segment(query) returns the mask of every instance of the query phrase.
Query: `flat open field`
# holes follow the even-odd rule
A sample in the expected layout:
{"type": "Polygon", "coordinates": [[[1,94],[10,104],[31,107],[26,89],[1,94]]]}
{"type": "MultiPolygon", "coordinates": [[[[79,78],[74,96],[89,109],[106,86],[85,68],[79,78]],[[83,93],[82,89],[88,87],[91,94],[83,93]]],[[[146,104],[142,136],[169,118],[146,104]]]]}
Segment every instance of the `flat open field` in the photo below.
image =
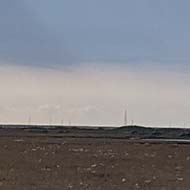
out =
{"type": "Polygon", "coordinates": [[[68,189],[79,190],[131,190],[135,189],[150,190],[190,190],[190,145],[186,144],[168,143],[149,143],[142,141],[114,139],[82,138],[73,138],[65,137],[61,138],[44,136],[37,136],[20,136],[16,137],[12,136],[0,136],[0,189],[5,190],[64,190],[68,189]]]}

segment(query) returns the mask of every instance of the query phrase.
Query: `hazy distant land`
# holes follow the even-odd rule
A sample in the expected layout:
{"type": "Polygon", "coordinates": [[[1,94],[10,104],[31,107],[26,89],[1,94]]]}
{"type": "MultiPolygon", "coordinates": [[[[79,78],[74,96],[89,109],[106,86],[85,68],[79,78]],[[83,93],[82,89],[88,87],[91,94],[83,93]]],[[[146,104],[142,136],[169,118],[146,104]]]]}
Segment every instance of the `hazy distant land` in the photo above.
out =
{"type": "Polygon", "coordinates": [[[79,137],[83,138],[87,137],[98,138],[110,138],[135,139],[179,139],[190,140],[190,129],[188,128],[156,128],[137,126],[130,126],[114,127],[82,126],[69,126],[37,125],[0,125],[0,136],[12,134],[13,135],[27,135],[31,134],[52,136],[63,137],[79,137]]]}

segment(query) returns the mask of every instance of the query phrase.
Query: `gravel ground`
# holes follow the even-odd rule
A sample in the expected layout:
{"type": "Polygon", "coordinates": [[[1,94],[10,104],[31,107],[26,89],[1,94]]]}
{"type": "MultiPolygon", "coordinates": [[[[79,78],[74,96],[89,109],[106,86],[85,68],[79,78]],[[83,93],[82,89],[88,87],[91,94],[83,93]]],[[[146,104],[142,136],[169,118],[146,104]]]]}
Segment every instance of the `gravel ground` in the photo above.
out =
{"type": "Polygon", "coordinates": [[[190,145],[186,144],[168,143],[154,143],[140,142],[133,140],[129,140],[77,138],[67,138],[41,137],[37,136],[31,137],[10,137],[0,137],[0,189],[5,190],[65,190],[69,189],[78,190],[141,190],[190,190],[190,145]]]}

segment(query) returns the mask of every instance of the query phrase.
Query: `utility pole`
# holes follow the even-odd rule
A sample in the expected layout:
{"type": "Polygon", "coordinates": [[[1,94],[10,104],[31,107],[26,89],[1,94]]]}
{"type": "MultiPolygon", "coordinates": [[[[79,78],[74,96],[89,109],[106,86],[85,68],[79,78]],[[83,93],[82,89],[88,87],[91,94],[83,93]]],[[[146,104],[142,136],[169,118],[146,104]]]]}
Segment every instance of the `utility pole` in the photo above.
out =
{"type": "Polygon", "coordinates": [[[126,109],[124,112],[124,125],[127,126],[128,122],[128,113],[126,109]]]}
{"type": "Polygon", "coordinates": [[[29,116],[28,121],[28,125],[31,125],[31,116],[29,116]]]}
{"type": "Polygon", "coordinates": [[[49,125],[52,125],[52,117],[50,115],[49,120],[49,125]]]}

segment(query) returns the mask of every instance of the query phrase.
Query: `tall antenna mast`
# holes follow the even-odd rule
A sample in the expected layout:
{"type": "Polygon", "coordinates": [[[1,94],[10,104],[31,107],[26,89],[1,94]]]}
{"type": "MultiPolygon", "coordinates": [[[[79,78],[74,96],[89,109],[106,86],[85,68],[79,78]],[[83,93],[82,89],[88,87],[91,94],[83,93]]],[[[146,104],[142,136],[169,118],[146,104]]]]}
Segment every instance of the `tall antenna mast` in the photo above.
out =
{"type": "Polygon", "coordinates": [[[31,116],[29,116],[28,121],[28,125],[31,125],[31,116]]]}
{"type": "Polygon", "coordinates": [[[127,126],[128,114],[126,109],[124,112],[124,125],[127,126]]]}
{"type": "Polygon", "coordinates": [[[49,120],[49,125],[52,125],[52,117],[50,115],[49,120]]]}

